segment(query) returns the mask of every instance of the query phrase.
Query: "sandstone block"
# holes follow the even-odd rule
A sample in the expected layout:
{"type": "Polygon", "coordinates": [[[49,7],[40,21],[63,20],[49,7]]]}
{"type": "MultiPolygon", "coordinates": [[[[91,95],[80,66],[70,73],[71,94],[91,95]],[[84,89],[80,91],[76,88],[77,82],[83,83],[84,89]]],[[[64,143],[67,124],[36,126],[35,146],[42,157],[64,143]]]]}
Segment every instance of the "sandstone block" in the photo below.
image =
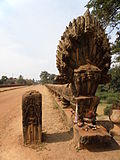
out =
{"type": "Polygon", "coordinates": [[[24,94],[22,98],[22,117],[23,127],[23,131],[24,143],[27,144],[37,144],[41,143],[42,139],[42,95],[38,92],[34,90],[30,91],[29,91],[24,94]]]}

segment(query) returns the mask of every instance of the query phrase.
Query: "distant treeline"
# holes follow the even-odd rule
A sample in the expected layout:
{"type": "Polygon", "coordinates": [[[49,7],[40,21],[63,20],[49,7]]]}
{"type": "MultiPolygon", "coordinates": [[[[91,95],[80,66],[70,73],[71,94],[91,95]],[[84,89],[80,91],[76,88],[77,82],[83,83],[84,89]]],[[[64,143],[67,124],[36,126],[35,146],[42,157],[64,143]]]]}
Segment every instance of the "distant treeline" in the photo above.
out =
{"type": "Polygon", "coordinates": [[[39,82],[40,81],[36,81],[33,79],[24,79],[22,75],[21,74],[18,78],[14,78],[12,77],[8,78],[7,76],[2,76],[0,80],[0,87],[9,87],[16,86],[29,85],[38,84],[39,82]]]}
{"type": "Polygon", "coordinates": [[[0,84],[0,88],[9,87],[15,87],[19,86],[23,86],[25,85],[15,84],[0,84]]]}

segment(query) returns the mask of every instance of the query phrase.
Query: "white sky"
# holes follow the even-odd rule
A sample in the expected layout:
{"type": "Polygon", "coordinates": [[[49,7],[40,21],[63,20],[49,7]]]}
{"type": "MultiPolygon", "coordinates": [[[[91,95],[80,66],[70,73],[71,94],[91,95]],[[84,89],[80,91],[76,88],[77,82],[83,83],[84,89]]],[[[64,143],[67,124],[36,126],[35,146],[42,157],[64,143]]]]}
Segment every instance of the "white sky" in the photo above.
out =
{"type": "Polygon", "coordinates": [[[18,77],[21,73],[24,78],[30,78],[39,79],[40,72],[45,70],[49,72],[49,73],[53,73],[58,74],[56,66],[56,49],[61,36],[69,22],[81,15],[85,12],[86,8],[84,8],[88,1],[89,0],[0,0],[0,77],[3,75],[18,77]]]}

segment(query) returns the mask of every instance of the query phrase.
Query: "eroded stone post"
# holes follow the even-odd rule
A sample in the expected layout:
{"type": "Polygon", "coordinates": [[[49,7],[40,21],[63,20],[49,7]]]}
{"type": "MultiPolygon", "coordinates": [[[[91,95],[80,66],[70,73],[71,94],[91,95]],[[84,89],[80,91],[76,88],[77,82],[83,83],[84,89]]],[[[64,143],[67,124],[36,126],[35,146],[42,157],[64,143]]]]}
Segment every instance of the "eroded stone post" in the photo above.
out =
{"type": "Polygon", "coordinates": [[[30,91],[28,91],[23,95],[22,100],[22,114],[23,130],[24,144],[40,144],[42,140],[42,96],[38,91],[32,90],[30,91]]]}

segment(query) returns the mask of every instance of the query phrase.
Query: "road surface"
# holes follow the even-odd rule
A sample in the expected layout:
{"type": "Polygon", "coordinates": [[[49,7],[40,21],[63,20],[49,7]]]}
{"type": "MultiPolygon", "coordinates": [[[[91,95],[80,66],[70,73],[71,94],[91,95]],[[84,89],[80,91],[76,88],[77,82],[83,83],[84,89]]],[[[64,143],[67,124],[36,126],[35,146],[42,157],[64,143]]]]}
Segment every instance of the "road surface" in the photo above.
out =
{"type": "Polygon", "coordinates": [[[58,160],[104,160],[120,160],[120,150],[113,150],[109,148],[102,147],[102,149],[95,149],[95,148],[88,151],[86,149],[78,151],[75,148],[72,140],[72,136],[68,129],[64,124],[59,114],[59,110],[56,108],[56,104],[52,96],[49,92],[47,88],[45,86],[37,85],[38,86],[34,86],[24,87],[19,89],[2,92],[0,94],[0,160],[58,160]],[[21,108],[22,96],[27,90],[36,90],[42,93],[43,101],[43,107],[42,105],[43,113],[43,127],[44,137],[45,141],[40,146],[35,148],[31,147],[27,147],[23,145],[22,128],[22,112],[21,108]]]}

